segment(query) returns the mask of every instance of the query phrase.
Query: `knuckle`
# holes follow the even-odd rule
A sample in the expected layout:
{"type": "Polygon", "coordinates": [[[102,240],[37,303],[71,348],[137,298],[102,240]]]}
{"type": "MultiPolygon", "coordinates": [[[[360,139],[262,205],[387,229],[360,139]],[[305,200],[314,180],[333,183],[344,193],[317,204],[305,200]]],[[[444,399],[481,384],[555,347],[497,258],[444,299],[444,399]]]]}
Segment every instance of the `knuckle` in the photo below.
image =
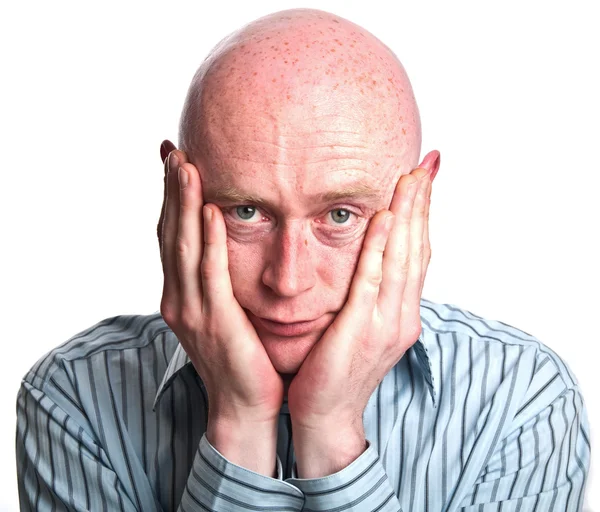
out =
{"type": "Polygon", "coordinates": [[[376,288],[380,286],[381,283],[383,278],[383,274],[382,270],[378,270],[380,271],[369,273],[367,276],[367,281],[369,285],[376,288]]]}
{"type": "Polygon", "coordinates": [[[426,246],[424,250],[424,260],[426,261],[430,261],[432,252],[430,246],[426,246]]]}
{"type": "Polygon", "coordinates": [[[176,325],[177,321],[177,313],[171,302],[166,298],[162,298],[160,306],[160,312],[165,322],[168,326],[172,328],[176,325]]]}
{"type": "Polygon", "coordinates": [[[202,279],[206,279],[204,280],[210,279],[214,276],[217,271],[216,266],[211,262],[204,259],[201,264],[200,268],[200,272],[202,279]]]}
{"type": "Polygon", "coordinates": [[[392,336],[394,337],[389,337],[385,343],[384,344],[384,352],[388,354],[395,354],[399,349],[398,336],[392,336]]]}
{"type": "Polygon", "coordinates": [[[189,247],[184,237],[180,235],[178,235],[176,241],[176,248],[177,256],[181,259],[186,259],[189,253],[189,247]]]}
{"type": "Polygon", "coordinates": [[[416,341],[420,335],[422,330],[422,325],[421,327],[420,323],[410,329],[409,332],[410,339],[414,339],[416,341]]]}

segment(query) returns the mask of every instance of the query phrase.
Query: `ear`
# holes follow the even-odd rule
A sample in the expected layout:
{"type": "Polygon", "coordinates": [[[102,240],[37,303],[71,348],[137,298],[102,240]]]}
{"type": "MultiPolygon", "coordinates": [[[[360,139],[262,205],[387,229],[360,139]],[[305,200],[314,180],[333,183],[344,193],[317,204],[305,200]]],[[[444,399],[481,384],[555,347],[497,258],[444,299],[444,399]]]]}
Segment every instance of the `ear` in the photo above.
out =
{"type": "Polygon", "coordinates": [[[423,168],[431,172],[431,180],[433,181],[439,169],[441,158],[440,151],[434,150],[427,154],[424,158],[422,162],[418,167],[423,168]]]}

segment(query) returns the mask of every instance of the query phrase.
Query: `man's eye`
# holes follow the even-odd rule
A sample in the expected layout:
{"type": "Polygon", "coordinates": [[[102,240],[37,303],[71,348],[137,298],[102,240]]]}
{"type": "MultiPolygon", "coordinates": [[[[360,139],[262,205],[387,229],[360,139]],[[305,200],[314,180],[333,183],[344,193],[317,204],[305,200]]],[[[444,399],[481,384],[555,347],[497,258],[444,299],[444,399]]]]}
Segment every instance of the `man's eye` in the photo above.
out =
{"type": "Polygon", "coordinates": [[[258,210],[254,207],[247,205],[242,205],[244,206],[240,206],[236,207],[236,212],[240,219],[243,220],[251,220],[257,211],[258,210]]]}
{"type": "Polygon", "coordinates": [[[344,225],[348,223],[346,222],[354,212],[342,208],[338,208],[330,211],[331,217],[334,222],[339,225],[344,225]]]}
{"type": "MultiPolygon", "coordinates": [[[[243,205],[235,207],[235,212],[236,218],[243,222],[249,224],[260,221],[261,218],[259,210],[255,207],[250,205],[243,205]]],[[[344,208],[336,208],[326,213],[332,222],[327,222],[328,225],[333,226],[346,226],[350,224],[349,220],[354,213],[348,209],[344,208]]]]}

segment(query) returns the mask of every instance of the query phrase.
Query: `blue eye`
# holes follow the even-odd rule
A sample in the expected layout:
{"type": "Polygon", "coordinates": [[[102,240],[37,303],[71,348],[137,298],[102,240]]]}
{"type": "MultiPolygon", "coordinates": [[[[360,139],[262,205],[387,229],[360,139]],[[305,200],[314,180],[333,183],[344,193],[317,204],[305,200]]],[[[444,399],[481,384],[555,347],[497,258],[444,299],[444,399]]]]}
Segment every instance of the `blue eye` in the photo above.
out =
{"type": "Polygon", "coordinates": [[[335,223],[338,224],[343,224],[348,223],[345,221],[347,221],[352,213],[348,210],[340,208],[332,210],[331,211],[331,216],[335,223]],[[343,215],[336,215],[336,212],[344,212],[343,215]],[[342,220],[339,223],[338,220],[342,220]]]}
{"type": "MultiPolygon", "coordinates": [[[[260,213],[257,207],[250,205],[242,205],[235,207],[235,219],[239,221],[240,224],[252,224],[260,222],[262,217],[255,214],[260,213]]],[[[350,226],[350,220],[351,216],[356,216],[356,214],[347,208],[334,208],[327,213],[333,222],[333,225],[340,227],[350,226]]],[[[331,227],[331,223],[327,222],[331,227]]]]}
{"type": "Polygon", "coordinates": [[[251,220],[254,215],[255,211],[256,213],[256,208],[251,206],[245,205],[241,206],[236,207],[236,212],[241,219],[244,220],[251,220]]]}

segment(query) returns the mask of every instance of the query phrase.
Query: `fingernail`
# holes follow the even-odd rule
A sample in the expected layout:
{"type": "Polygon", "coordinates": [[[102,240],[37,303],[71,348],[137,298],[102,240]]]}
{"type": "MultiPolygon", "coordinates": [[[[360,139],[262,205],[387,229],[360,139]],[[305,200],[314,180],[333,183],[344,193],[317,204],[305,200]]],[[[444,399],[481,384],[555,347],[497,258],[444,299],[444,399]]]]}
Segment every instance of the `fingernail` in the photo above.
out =
{"type": "Polygon", "coordinates": [[[205,204],[203,207],[203,214],[208,221],[210,222],[212,219],[213,214],[212,209],[208,208],[205,204]]]}
{"type": "Polygon", "coordinates": [[[174,154],[173,150],[168,156],[165,162],[165,173],[169,173],[169,172],[178,168],[178,157],[174,154]]]}
{"type": "Polygon", "coordinates": [[[431,169],[429,174],[431,179],[432,181],[435,177],[439,169],[441,160],[441,155],[438,153],[437,157],[433,164],[432,163],[431,169]]]}
{"type": "Polygon", "coordinates": [[[188,175],[186,171],[181,168],[179,168],[178,173],[178,177],[180,185],[180,189],[185,189],[188,183],[188,175]]]}

